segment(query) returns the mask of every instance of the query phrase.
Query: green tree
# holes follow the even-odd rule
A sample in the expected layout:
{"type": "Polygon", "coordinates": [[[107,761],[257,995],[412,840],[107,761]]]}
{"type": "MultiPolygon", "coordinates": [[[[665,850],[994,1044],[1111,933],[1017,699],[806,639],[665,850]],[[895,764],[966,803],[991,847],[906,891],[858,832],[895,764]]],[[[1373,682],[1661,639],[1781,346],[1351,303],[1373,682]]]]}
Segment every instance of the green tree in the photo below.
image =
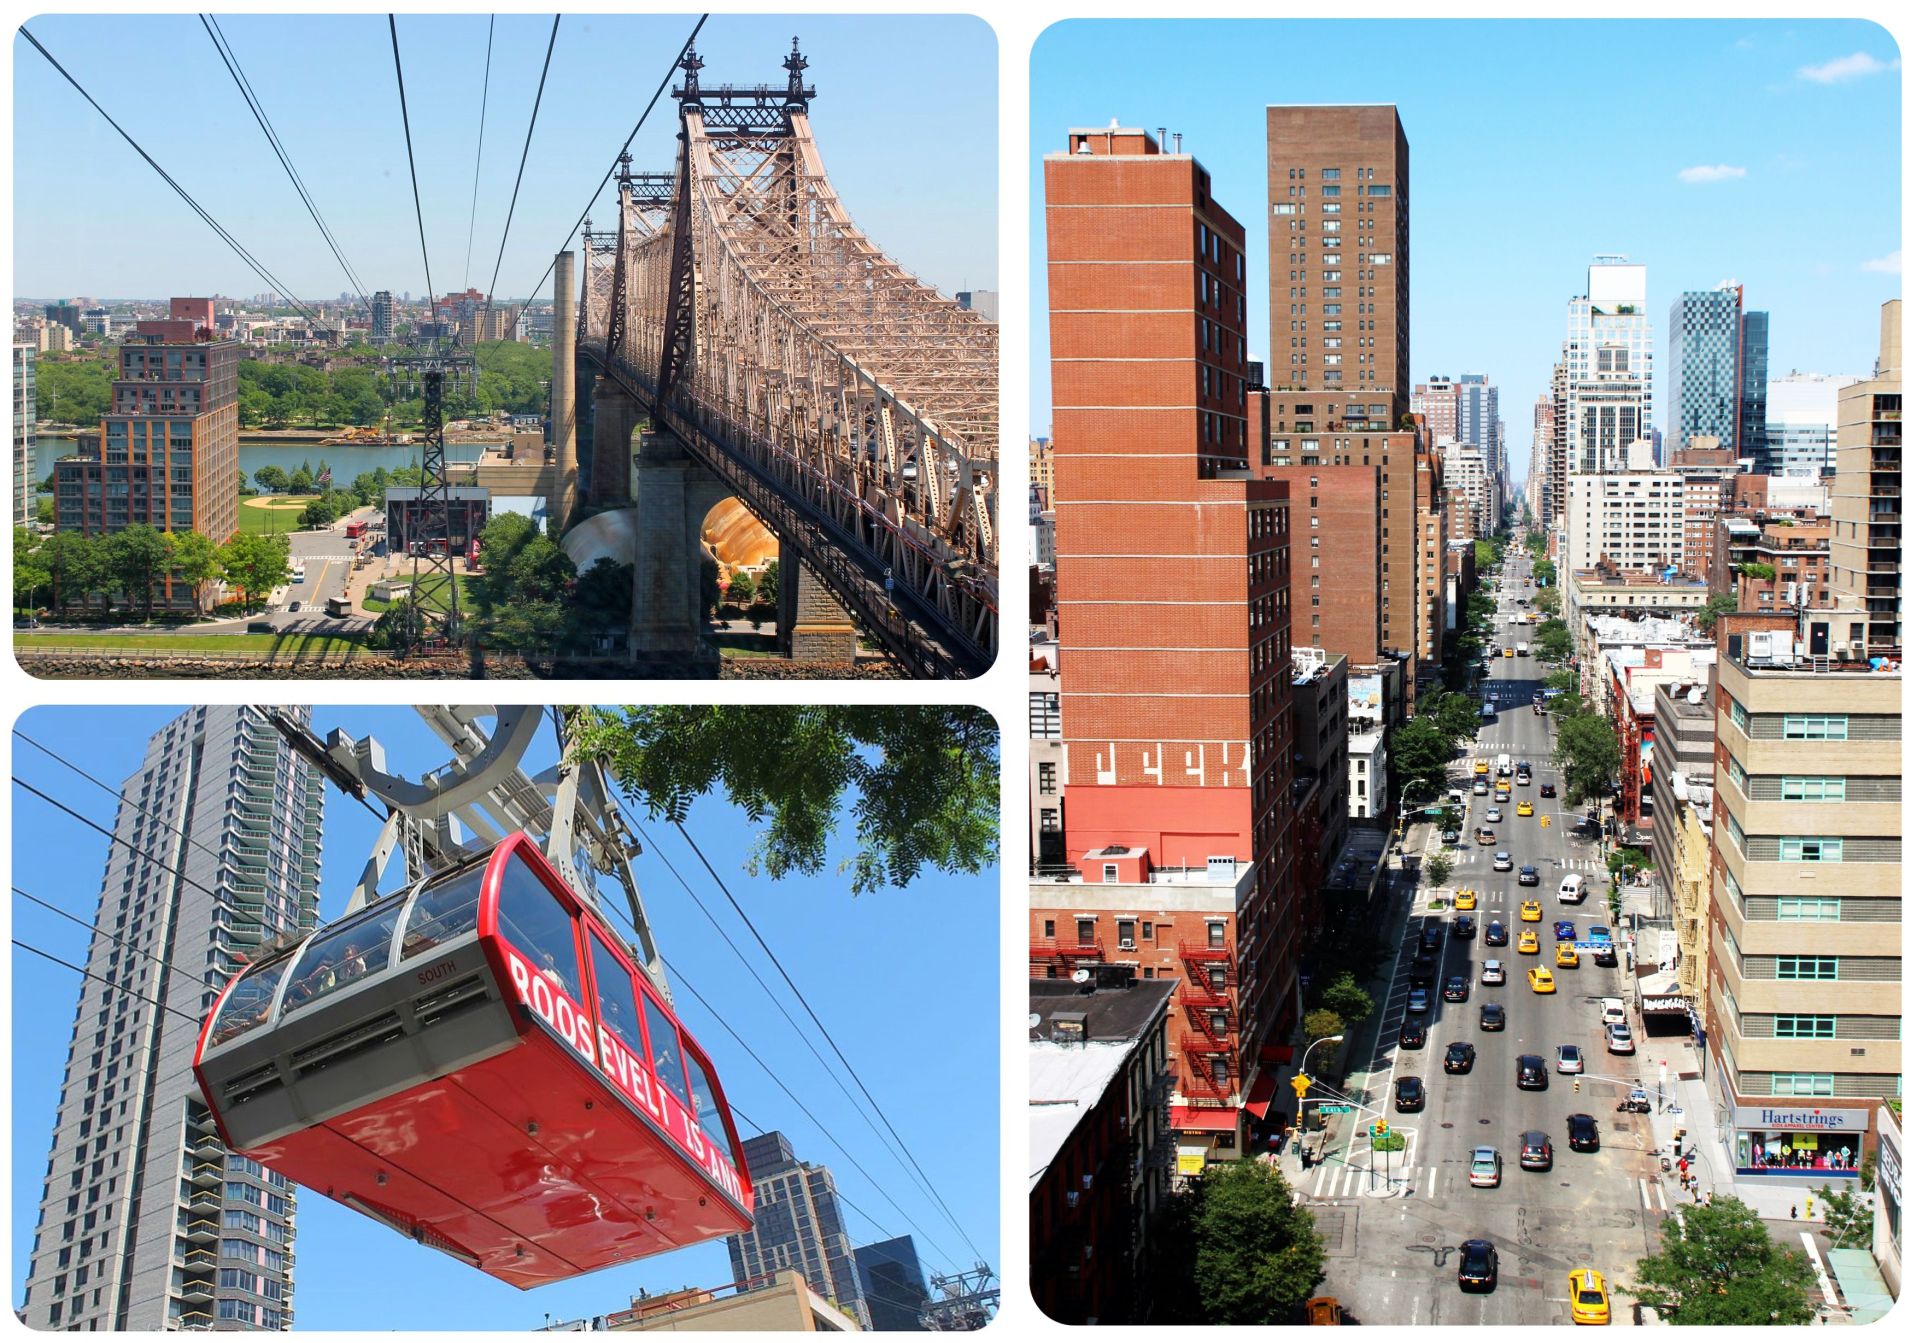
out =
{"type": "Polygon", "coordinates": [[[1676,1325],[1798,1325],[1811,1323],[1814,1313],[1809,1297],[1817,1282],[1810,1260],[1800,1252],[1777,1243],[1753,1209],[1735,1198],[1717,1196],[1706,1204],[1687,1208],[1682,1216],[1670,1216],[1661,1223],[1662,1247],[1655,1255],[1637,1261],[1635,1284],[1624,1289],[1676,1325]]]}
{"type": "Polygon", "coordinates": [[[740,570],[735,570],[732,574],[726,589],[726,600],[736,606],[743,608],[751,604],[757,587],[752,576],[740,570]]]}
{"type": "Polygon", "coordinates": [[[1870,1249],[1872,1244],[1874,1212],[1866,1201],[1847,1189],[1837,1191],[1830,1185],[1823,1185],[1816,1193],[1823,1206],[1822,1220],[1833,1246],[1839,1249],[1870,1249]]]}
{"type": "Polygon", "coordinates": [[[1447,765],[1454,755],[1455,743],[1429,718],[1417,716],[1406,722],[1390,740],[1389,749],[1395,776],[1413,790],[1436,788],[1444,778],[1447,765]]]}
{"type": "MultiPolygon", "coordinates": [[[[1309,1010],[1302,1019],[1302,1028],[1309,1043],[1344,1033],[1347,1023],[1340,1014],[1323,1007],[1309,1010]]],[[[1328,1048],[1315,1052],[1324,1062],[1338,1056],[1338,1050],[1328,1048]]]]}
{"type": "Polygon", "coordinates": [[[13,558],[13,600],[16,608],[35,609],[40,591],[51,587],[52,574],[40,557],[40,539],[30,528],[16,527],[14,531],[13,558]]]}
{"type": "Polygon", "coordinates": [[[40,524],[46,526],[52,526],[55,520],[55,501],[51,498],[43,497],[36,500],[36,521],[40,524]]]}
{"type": "Polygon", "coordinates": [[[1224,1325],[1297,1323],[1307,1300],[1324,1277],[1325,1251],[1310,1209],[1296,1202],[1289,1184],[1273,1165],[1255,1159],[1210,1165],[1173,1202],[1187,1204],[1183,1211],[1189,1234],[1184,1244],[1169,1249],[1176,1256],[1191,1255],[1192,1301],[1198,1308],[1185,1322],[1224,1325]]]}
{"type": "Polygon", "coordinates": [[[323,495],[310,501],[301,512],[300,521],[302,528],[318,528],[330,525],[337,517],[331,495],[323,495]]]}
{"type": "Polygon", "coordinates": [[[276,465],[266,465],[255,471],[254,480],[264,490],[271,492],[286,492],[290,485],[289,474],[282,468],[276,465]]]}
{"type": "Polygon", "coordinates": [[[570,619],[569,642],[589,649],[604,637],[621,635],[630,623],[633,601],[633,566],[602,558],[577,577],[569,610],[570,619]]]}
{"type": "Polygon", "coordinates": [[[777,607],[779,599],[780,572],[778,558],[768,560],[758,577],[756,584],[755,600],[760,603],[777,607]]]}
{"type": "Polygon", "coordinates": [[[1550,618],[1541,622],[1534,632],[1531,651],[1536,658],[1543,662],[1552,663],[1564,662],[1572,655],[1573,647],[1571,635],[1564,622],[1556,618],[1550,618]]]}
{"type": "Polygon", "coordinates": [[[1553,585],[1538,591],[1532,598],[1532,604],[1537,611],[1544,615],[1556,614],[1560,609],[1561,601],[1559,589],[1553,585]]]}
{"type": "Polygon", "coordinates": [[[1776,577],[1776,569],[1772,564],[1759,561],[1741,563],[1739,567],[1740,573],[1745,576],[1770,582],[1776,577]]]}
{"type": "Polygon", "coordinates": [[[218,548],[208,537],[196,532],[172,532],[173,566],[178,576],[192,586],[195,612],[204,615],[209,608],[213,582],[220,577],[222,569],[218,548]]]}
{"type": "Polygon", "coordinates": [[[314,481],[312,473],[309,467],[304,464],[293,473],[288,482],[288,491],[294,494],[308,494],[312,492],[314,487],[314,481]]]}
{"type": "Polygon", "coordinates": [[[1538,558],[1532,568],[1532,578],[1537,582],[1544,582],[1546,586],[1551,587],[1557,585],[1557,573],[1556,568],[1552,562],[1544,558],[1538,558]]]}
{"type": "Polygon", "coordinates": [[[1695,617],[1696,626],[1709,638],[1715,638],[1717,622],[1721,616],[1735,613],[1738,609],[1738,599],[1731,593],[1715,593],[1710,596],[1695,617]]]}
{"type": "Polygon", "coordinates": [[[773,876],[819,872],[842,811],[852,818],[854,853],[842,863],[855,894],[908,885],[924,868],[976,874],[997,861],[999,825],[999,736],[991,715],[970,706],[733,705],[637,707],[585,710],[581,754],[600,762],[655,816],[683,821],[694,798],[717,787],[761,829],[748,850],[748,869],[773,876]]]}
{"type": "Polygon", "coordinates": [[[36,363],[37,419],[50,423],[96,425],[111,407],[113,371],[104,355],[83,354],[70,358],[45,357],[36,363]]]}
{"type": "Polygon", "coordinates": [[[1455,745],[1471,740],[1477,735],[1480,725],[1480,716],[1477,708],[1469,698],[1463,694],[1435,688],[1422,696],[1416,712],[1429,718],[1448,740],[1455,745]]]}
{"type": "Polygon", "coordinates": [[[77,603],[85,604],[90,596],[105,586],[108,577],[103,538],[72,532],[58,532],[45,539],[36,552],[38,560],[47,570],[53,593],[53,607],[64,612],[77,603]]]}
{"type": "Polygon", "coordinates": [[[1425,868],[1425,872],[1429,887],[1439,888],[1446,886],[1454,873],[1454,864],[1452,858],[1443,853],[1435,853],[1428,858],[1425,868]]]}
{"type": "Polygon", "coordinates": [[[1374,1006],[1373,998],[1359,985],[1351,972],[1343,971],[1321,991],[1319,997],[1320,1005],[1346,1021],[1355,1022],[1364,1020],[1372,1013],[1374,1006]]]}
{"type": "Polygon", "coordinates": [[[146,524],[135,524],[106,538],[105,555],[108,572],[114,584],[131,600],[138,595],[144,618],[152,619],[153,585],[165,576],[172,563],[173,551],[172,537],[146,524]]]}
{"type": "Polygon", "coordinates": [[[1482,539],[1474,542],[1475,563],[1476,571],[1481,575],[1490,574],[1499,563],[1500,548],[1491,540],[1482,539]]]}
{"type": "Polygon", "coordinates": [[[278,587],[286,583],[291,576],[289,539],[285,534],[263,535],[241,533],[236,535],[220,548],[221,570],[227,582],[242,592],[244,600],[249,607],[258,606],[278,587]]]}
{"type": "Polygon", "coordinates": [[[403,597],[395,600],[378,617],[366,640],[368,648],[403,651],[413,648],[420,642],[424,627],[422,618],[410,598],[403,597]]]}
{"type": "Polygon", "coordinates": [[[1555,760],[1562,770],[1568,801],[1578,803],[1610,795],[1621,776],[1622,756],[1620,745],[1611,723],[1601,715],[1582,711],[1569,714],[1561,723],[1555,745],[1555,760]]]}

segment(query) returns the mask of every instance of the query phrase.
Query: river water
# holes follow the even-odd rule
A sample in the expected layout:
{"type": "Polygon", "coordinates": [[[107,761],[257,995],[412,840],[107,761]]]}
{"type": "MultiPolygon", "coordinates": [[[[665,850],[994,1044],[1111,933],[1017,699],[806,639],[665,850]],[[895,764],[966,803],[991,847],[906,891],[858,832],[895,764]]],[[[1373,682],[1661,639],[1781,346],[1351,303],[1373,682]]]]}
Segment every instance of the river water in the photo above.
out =
{"type": "MultiPolygon", "coordinates": [[[[345,487],[357,475],[383,467],[389,470],[419,464],[419,443],[393,446],[322,446],[318,444],[241,438],[239,445],[239,465],[251,485],[254,472],[274,464],[290,474],[305,463],[317,470],[323,458],[332,468],[336,486],[345,487]]],[[[75,452],[73,439],[36,439],[35,452],[35,477],[41,481],[52,471],[55,459],[75,452]]],[[[447,446],[446,455],[448,462],[477,462],[484,447],[505,445],[501,444],[462,443],[447,446]]]]}

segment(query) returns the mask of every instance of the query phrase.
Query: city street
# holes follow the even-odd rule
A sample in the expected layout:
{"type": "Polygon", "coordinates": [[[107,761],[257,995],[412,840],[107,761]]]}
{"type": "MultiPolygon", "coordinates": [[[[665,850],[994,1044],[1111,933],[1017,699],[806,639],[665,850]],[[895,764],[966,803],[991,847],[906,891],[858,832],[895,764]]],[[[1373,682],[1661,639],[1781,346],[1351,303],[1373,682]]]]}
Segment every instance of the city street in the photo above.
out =
{"type": "MultiPolygon", "coordinates": [[[[1577,968],[1554,968],[1554,922],[1572,918],[1583,940],[1589,927],[1608,923],[1605,873],[1595,844],[1571,837],[1581,814],[1564,812],[1565,798],[1539,799],[1540,784],[1561,782],[1550,762],[1549,717],[1531,712],[1543,672],[1531,658],[1499,657],[1483,689],[1499,710],[1454,768],[1468,804],[1452,879],[1436,892],[1423,886],[1407,916],[1400,958],[1373,1052],[1352,1056],[1371,1072],[1350,1077],[1350,1088],[1406,1137],[1404,1151],[1373,1153],[1363,1112],[1350,1115],[1331,1135],[1324,1162],[1300,1178],[1329,1244],[1325,1293],[1338,1296],[1360,1324],[1508,1324],[1569,1322],[1566,1274],[1576,1268],[1598,1268],[1613,1289],[1658,1242],[1657,1222],[1667,1205],[1647,1116],[1615,1112],[1643,1059],[1606,1053],[1599,999],[1626,996],[1625,969],[1595,966],[1583,951],[1577,968]],[[1422,925],[1431,917],[1447,928],[1438,969],[1424,1048],[1397,1045],[1422,925]],[[1459,1243],[1470,1238],[1490,1239],[1499,1255],[1498,1287],[1489,1294],[1464,1294],[1456,1284],[1459,1243]],[[1501,753],[1532,763],[1532,781],[1499,805],[1491,794],[1501,753]],[[1551,1170],[1530,1172],[1519,1167],[1520,1134],[1529,1128],[1544,1131],[1554,1144],[1551,1170]],[[1504,1164],[1498,1187],[1471,1187],[1467,1178],[1472,1148],[1496,1146],[1504,1164]],[[1578,1154],[1567,1144],[1567,1115],[1589,1113],[1599,1123],[1600,1151],[1578,1154]],[[1537,1091],[1516,1088],[1516,1058],[1530,1052],[1546,1059],[1547,1087],[1537,1091]],[[1420,1077],[1427,1101],[1418,1113],[1393,1111],[1394,1079],[1420,1077]],[[1473,941],[1452,936],[1456,888],[1476,893],[1473,941]],[[1470,1074],[1448,1075],[1441,1064],[1452,1041],[1466,1041],[1478,1052],[1470,1074]],[[1576,1097],[1572,1077],[1555,1071],[1558,1045],[1579,1045],[1586,1070],[1576,1097]],[[1561,906],[1555,895],[1569,872],[1587,877],[1585,902],[1561,906]],[[1557,993],[1535,994],[1525,972],[1538,964],[1554,969],[1557,993]],[[1453,973],[1469,978],[1468,1001],[1445,1003],[1437,991],[1453,973]],[[1472,842],[1491,805],[1503,812],[1492,847],[1472,842]],[[1505,1005],[1505,1030],[1481,1031],[1480,1008],[1487,1001],[1505,1005]],[[1503,986],[1480,983],[1480,964],[1499,959],[1508,976],[1503,986]],[[1472,796],[1473,761],[1488,760],[1489,796],[1472,796]],[[1487,924],[1504,924],[1509,944],[1486,946],[1487,924]],[[1521,922],[1523,899],[1541,901],[1541,921],[1521,922]],[[1531,863],[1539,872],[1539,886],[1519,887],[1519,868],[1531,863]],[[1539,954],[1518,951],[1521,930],[1539,935],[1539,954]],[[1511,854],[1512,871],[1493,871],[1495,852],[1511,854]],[[1521,801],[1533,801],[1536,816],[1516,816],[1521,801]]],[[[1519,562],[1509,561],[1494,638],[1503,646],[1518,643],[1527,631],[1505,621],[1531,591],[1519,562]]],[[[1631,1324],[1630,1304],[1615,1300],[1612,1323],[1631,1324]]],[[[1437,827],[1430,827],[1428,851],[1440,848],[1437,827]]]]}

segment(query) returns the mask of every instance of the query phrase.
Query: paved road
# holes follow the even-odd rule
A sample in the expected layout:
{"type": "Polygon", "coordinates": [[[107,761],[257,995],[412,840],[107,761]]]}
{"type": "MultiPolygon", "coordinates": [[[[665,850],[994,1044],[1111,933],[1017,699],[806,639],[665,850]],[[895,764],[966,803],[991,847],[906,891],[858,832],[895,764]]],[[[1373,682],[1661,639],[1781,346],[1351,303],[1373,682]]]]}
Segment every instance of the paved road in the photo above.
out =
{"type": "MultiPolygon", "coordinates": [[[[1514,789],[1493,848],[1470,844],[1491,797],[1475,799],[1450,887],[1472,887],[1478,895],[1474,941],[1447,937],[1439,975],[1470,974],[1470,998],[1464,1003],[1434,1002],[1426,1048],[1402,1051],[1395,1044],[1421,924],[1429,916],[1451,923],[1454,910],[1427,911],[1425,890],[1409,913],[1399,967],[1364,1093],[1408,1139],[1387,1181],[1368,1177],[1371,1144],[1351,1121],[1302,1184],[1329,1239],[1328,1293],[1338,1296],[1361,1322],[1374,1325],[1567,1323],[1566,1273],[1594,1266],[1612,1283],[1630,1279],[1632,1264],[1657,1245],[1656,1223],[1666,1205],[1647,1118],[1614,1111],[1624,1089],[1602,1078],[1630,1079],[1641,1059],[1606,1054],[1596,1000],[1623,994],[1623,970],[1590,964],[1555,971],[1557,993],[1536,995],[1526,986],[1525,969],[1552,961],[1554,920],[1573,917],[1581,933],[1608,920],[1604,871],[1592,844],[1570,837],[1574,817],[1560,814],[1563,799],[1538,801],[1538,784],[1561,781],[1552,766],[1547,719],[1530,709],[1543,672],[1532,659],[1500,658],[1485,686],[1500,709],[1461,764],[1506,753],[1533,762],[1533,785],[1514,789]],[[1499,1288],[1487,1295],[1461,1293],[1455,1279],[1458,1243],[1473,1236],[1492,1240],[1500,1256],[1499,1288]],[[1483,1143],[1498,1147],[1506,1165],[1499,1188],[1471,1188],[1466,1179],[1470,1149],[1483,1143]],[[1519,1134],[1533,1127],[1545,1131],[1554,1143],[1554,1168],[1543,1173],[1520,1170],[1519,1134]],[[1603,1138],[1599,1153],[1577,1154],[1566,1145],[1566,1116],[1577,1111],[1595,1115],[1603,1138]],[[1429,1101],[1420,1114],[1391,1112],[1392,1079],[1407,1074],[1423,1078],[1429,1101]],[[1551,1069],[1546,1091],[1521,1091],[1515,1085],[1515,1059],[1522,1053],[1541,1054],[1551,1069]],[[1576,1097],[1571,1077],[1553,1073],[1555,1048],[1564,1042],[1581,1046],[1588,1072],[1576,1097]],[[1448,1076],[1441,1067],[1447,1042],[1473,1043],[1478,1055],[1471,1074],[1448,1076]],[[1558,882],[1567,871],[1587,874],[1590,895],[1579,907],[1556,904],[1558,882]],[[1505,1032],[1478,1030],[1479,1005],[1490,998],[1508,1008],[1505,1032]],[[1509,974],[1503,987],[1479,984],[1476,962],[1500,958],[1509,974]],[[1544,955],[1517,955],[1517,933],[1524,927],[1540,932],[1544,955]],[[1484,945],[1486,923],[1498,919],[1510,930],[1507,947],[1484,945]],[[1544,904],[1542,923],[1520,923],[1520,901],[1535,896],[1544,904]],[[1517,886],[1518,867],[1531,863],[1541,872],[1537,889],[1517,886]],[[1515,871],[1494,873],[1492,855],[1510,852],[1515,871]],[[1517,818],[1516,805],[1533,798],[1538,815],[1517,818]]],[[[1617,1302],[1613,1322],[1629,1324],[1628,1304],[1617,1302]]],[[[1502,590],[1518,593],[1518,565],[1502,590]]]]}

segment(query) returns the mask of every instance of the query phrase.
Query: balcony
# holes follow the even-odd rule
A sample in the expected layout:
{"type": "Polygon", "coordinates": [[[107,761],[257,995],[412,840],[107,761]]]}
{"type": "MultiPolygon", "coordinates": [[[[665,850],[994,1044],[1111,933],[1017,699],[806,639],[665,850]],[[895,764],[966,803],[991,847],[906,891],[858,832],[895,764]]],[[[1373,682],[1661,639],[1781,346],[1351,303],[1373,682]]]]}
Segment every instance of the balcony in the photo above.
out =
{"type": "Polygon", "coordinates": [[[212,1186],[216,1188],[224,1181],[224,1171],[222,1165],[216,1160],[203,1160],[195,1163],[190,1172],[189,1178],[195,1186],[212,1186]]]}
{"type": "Polygon", "coordinates": [[[201,1278],[189,1278],[181,1283],[178,1293],[183,1300],[190,1301],[212,1300],[216,1295],[214,1279],[209,1276],[201,1278]]]}
{"type": "Polygon", "coordinates": [[[217,1242],[220,1238],[220,1227],[216,1221],[203,1217],[190,1220],[184,1234],[190,1242],[199,1243],[217,1242]]]}

